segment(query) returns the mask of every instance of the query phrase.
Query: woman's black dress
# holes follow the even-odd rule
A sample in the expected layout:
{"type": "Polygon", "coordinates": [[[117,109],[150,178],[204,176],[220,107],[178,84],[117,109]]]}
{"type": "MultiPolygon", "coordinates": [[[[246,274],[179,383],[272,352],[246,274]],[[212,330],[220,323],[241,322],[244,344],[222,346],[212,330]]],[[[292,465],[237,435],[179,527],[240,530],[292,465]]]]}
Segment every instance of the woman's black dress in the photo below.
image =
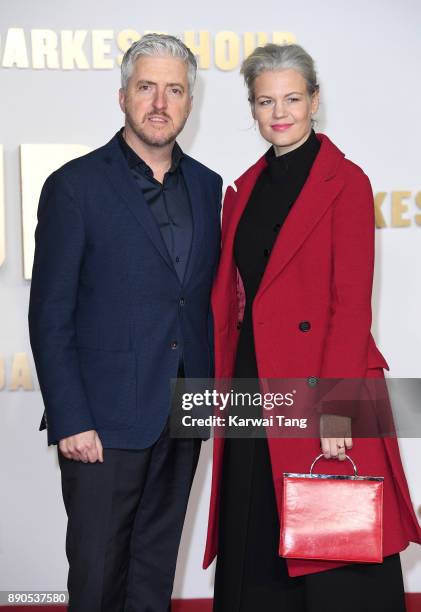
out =
{"type": "MultiPolygon", "coordinates": [[[[226,438],[225,442],[221,494],[218,554],[215,577],[214,612],[338,612],[369,612],[405,612],[403,586],[399,555],[394,555],[378,565],[354,565],[291,579],[288,574],[285,560],[278,555],[279,525],[267,439],[240,439],[226,438]]],[[[291,208],[305,183],[321,145],[313,131],[307,141],[296,149],[277,158],[271,148],[266,155],[267,165],[258,179],[237,228],[234,246],[235,260],[243,281],[246,297],[246,304],[236,356],[234,377],[238,379],[258,379],[252,322],[252,305],[278,234],[291,208]]]]}

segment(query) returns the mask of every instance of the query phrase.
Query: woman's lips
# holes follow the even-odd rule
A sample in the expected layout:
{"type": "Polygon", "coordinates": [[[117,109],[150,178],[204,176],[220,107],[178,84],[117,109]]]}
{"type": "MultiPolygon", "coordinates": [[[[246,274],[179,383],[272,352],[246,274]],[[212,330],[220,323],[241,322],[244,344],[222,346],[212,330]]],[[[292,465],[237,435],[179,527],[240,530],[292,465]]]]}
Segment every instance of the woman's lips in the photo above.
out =
{"type": "Polygon", "coordinates": [[[275,131],[280,132],[283,132],[289,129],[294,124],[274,124],[270,127],[275,131]]]}

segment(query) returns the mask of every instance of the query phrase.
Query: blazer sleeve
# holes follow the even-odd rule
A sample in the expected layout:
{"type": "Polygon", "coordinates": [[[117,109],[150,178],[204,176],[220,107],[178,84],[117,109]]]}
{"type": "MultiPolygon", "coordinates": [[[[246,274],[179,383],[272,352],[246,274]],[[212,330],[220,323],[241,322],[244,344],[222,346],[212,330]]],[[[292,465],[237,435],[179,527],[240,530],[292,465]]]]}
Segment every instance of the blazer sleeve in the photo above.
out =
{"type": "Polygon", "coordinates": [[[366,376],[371,323],[371,301],[374,261],[374,204],[371,186],[368,177],[358,168],[349,162],[349,169],[344,188],[335,206],[332,233],[333,237],[332,302],[330,323],[325,345],[321,377],[335,379],[349,379],[340,384],[335,384],[330,392],[325,396],[320,405],[320,412],[352,416],[356,416],[362,379],[366,376]]]}
{"type": "MultiPolygon", "coordinates": [[[[213,281],[215,279],[218,267],[220,255],[220,234],[222,199],[222,192],[223,184],[222,177],[218,176],[216,181],[215,198],[215,202],[217,207],[218,239],[218,253],[213,272],[213,281]]],[[[208,336],[210,355],[210,370],[211,376],[214,376],[215,364],[214,332],[213,312],[209,301],[208,324],[208,336]]]]}
{"type": "Polygon", "coordinates": [[[56,443],[62,438],[95,428],[88,404],[79,367],[76,343],[75,314],[78,296],[79,275],[86,241],[83,218],[71,188],[59,170],[48,178],[42,190],[38,210],[38,222],[35,234],[35,251],[29,307],[29,328],[31,345],[44,404],[49,443],[56,443]]]}

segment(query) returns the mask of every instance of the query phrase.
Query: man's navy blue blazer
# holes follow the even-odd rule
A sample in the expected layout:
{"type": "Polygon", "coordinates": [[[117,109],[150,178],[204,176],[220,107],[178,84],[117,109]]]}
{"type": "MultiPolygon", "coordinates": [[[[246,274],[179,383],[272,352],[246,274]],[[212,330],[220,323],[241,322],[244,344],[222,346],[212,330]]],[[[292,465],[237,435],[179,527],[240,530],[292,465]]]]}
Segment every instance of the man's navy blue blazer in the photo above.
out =
{"type": "Polygon", "coordinates": [[[170,378],[176,378],[181,354],[186,376],[205,378],[213,374],[213,340],[210,309],[210,293],[220,251],[220,214],[222,178],[187,155],[180,161],[191,204],[193,223],[193,235],[189,259],[183,282],[179,280],[157,223],[131,173],[116,136],[108,144],[65,165],[50,176],[44,184],[40,199],[29,312],[30,339],[44,402],[49,445],[76,433],[93,429],[98,431],[105,448],[145,449],[155,442],[165,427],[170,412],[170,378]]]}

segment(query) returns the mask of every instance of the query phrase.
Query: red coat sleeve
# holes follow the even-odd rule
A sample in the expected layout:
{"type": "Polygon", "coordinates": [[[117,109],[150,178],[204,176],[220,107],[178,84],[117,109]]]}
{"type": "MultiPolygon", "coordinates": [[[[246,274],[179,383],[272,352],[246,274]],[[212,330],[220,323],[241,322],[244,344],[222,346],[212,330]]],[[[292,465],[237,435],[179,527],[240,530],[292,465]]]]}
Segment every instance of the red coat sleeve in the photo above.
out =
{"type": "Polygon", "coordinates": [[[366,376],[368,348],[371,324],[371,299],[374,259],[374,206],[372,190],[369,180],[362,170],[347,160],[346,177],[344,188],[337,200],[333,214],[332,249],[333,268],[332,283],[332,308],[322,367],[322,376],[328,378],[361,378],[366,376]]]}

